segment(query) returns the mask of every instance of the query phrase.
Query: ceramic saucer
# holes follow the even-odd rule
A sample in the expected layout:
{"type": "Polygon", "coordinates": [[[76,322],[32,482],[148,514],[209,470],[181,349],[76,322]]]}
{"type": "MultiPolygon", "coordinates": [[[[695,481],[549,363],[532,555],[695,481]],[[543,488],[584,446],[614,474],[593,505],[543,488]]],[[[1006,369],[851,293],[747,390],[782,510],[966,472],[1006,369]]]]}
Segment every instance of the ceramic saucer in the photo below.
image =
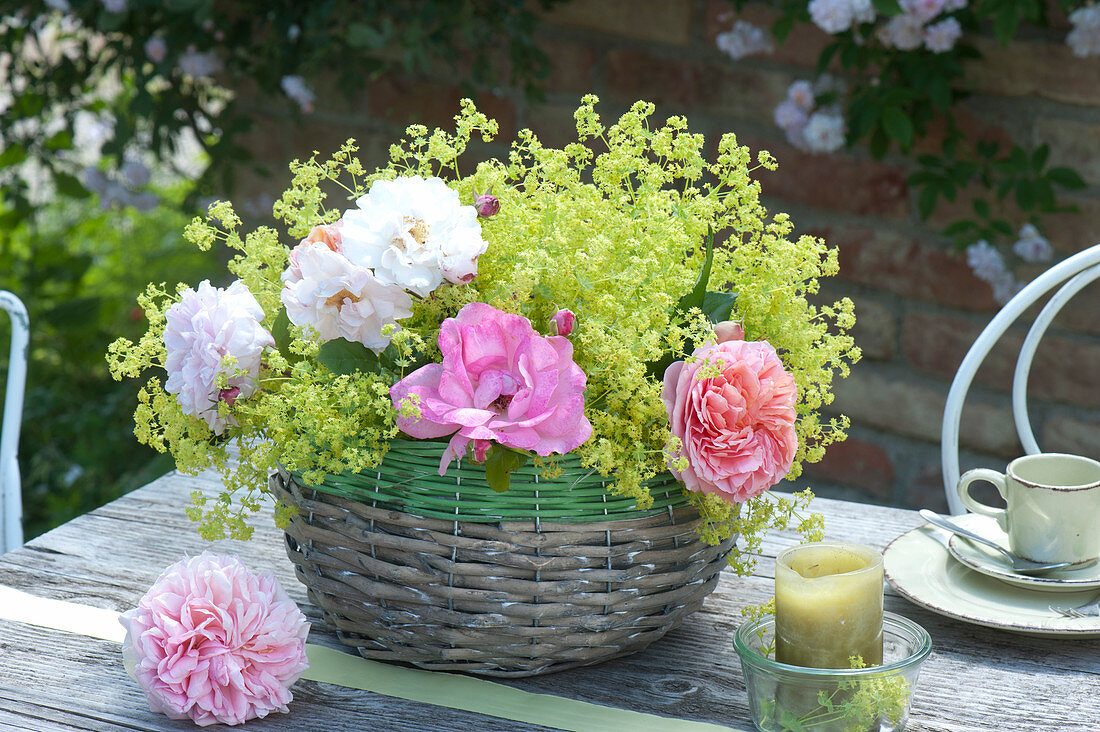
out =
{"type": "MultiPolygon", "coordinates": [[[[1055,570],[1036,576],[1023,575],[1013,571],[1010,563],[1002,556],[993,551],[957,535],[951,535],[948,545],[949,551],[958,561],[976,571],[1020,587],[1051,592],[1068,592],[1100,588],[1100,563],[1075,570],[1055,570]]],[[[964,528],[1008,548],[1008,537],[992,517],[969,513],[951,519],[964,528]]]]}
{"type": "Polygon", "coordinates": [[[1100,637],[1100,617],[1066,618],[1048,608],[1050,604],[1074,606],[1091,601],[1096,595],[1095,589],[1061,593],[1056,596],[1048,591],[1022,588],[975,571],[955,560],[948,551],[948,533],[928,525],[909,531],[896,539],[884,550],[884,570],[887,579],[900,594],[915,603],[944,616],[979,625],[1027,634],[1051,637],[1100,637]]]}

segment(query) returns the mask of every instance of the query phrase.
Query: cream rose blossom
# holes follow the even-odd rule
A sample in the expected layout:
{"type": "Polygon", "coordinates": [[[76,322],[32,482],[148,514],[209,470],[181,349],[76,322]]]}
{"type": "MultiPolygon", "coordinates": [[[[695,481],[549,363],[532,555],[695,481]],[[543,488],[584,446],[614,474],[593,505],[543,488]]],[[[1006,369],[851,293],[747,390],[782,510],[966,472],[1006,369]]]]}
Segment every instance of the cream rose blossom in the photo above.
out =
{"type": "Polygon", "coordinates": [[[281,302],[285,305],[288,318],[293,324],[312,328],[325,341],[341,338],[362,344],[376,351],[382,351],[389,343],[390,337],[382,333],[383,327],[411,315],[411,298],[401,287],[383,282],[368,268],[355,265],[339,252],[333,251],[331,240],[321,237],[314,241],[306,240],[292,251],[288,268],[282,275],[285,286],[281,294],[281,302]]]}

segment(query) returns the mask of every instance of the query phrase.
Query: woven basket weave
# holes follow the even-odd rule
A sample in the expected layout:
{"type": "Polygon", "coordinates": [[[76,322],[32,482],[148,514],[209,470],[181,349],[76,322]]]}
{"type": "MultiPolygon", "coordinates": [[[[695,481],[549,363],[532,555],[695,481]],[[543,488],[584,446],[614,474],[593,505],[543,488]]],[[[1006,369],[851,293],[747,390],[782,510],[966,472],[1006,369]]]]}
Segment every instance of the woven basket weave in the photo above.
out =
{"type": "Polygon", "coordinates": [[[632,500],[607,496],[599,477],[582,470],[577,460],[566,455],[563,475],[549,483],[530,467],[513,473],[511,490],[500,495],[487,487],[481,468],[452,468],[443,479],[437,473],[442,443],[395,441],[375,475],[333,476],[322,485],[306,487],[284,470],[272,476],[272,486],[279,500],[300,509],[286,530],[288,554],[310,597],[344,641],[366,658],[410,663],[423,668],[507,677],[531,676],[587,665],[641,650],[683,621],[714,588],[733,539],[712,547],[695,534],[700,518],[671,476],[651,483],[655,508],[639,513],[632,500]]]}

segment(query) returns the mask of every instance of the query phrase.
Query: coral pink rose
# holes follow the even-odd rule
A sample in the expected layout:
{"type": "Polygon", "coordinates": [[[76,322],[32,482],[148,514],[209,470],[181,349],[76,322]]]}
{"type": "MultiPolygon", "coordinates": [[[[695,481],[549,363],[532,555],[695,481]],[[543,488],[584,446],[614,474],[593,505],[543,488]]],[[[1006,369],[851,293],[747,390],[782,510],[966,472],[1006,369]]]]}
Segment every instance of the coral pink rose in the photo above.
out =
{"type": "Polygon", "coordinates": [[[672,470],[690,490],[717,494],[730,502],[742,502],[763,492],[778,482],[789,472],[798,444],[794,426],[797,391],[793,377],[785,370],[773,347],[768,343],[735,339],[704,345],[695,351],[695,362],[675,362],[665,371],[662,398],[669,416],[672,434],[682,441],[682,456],[688,460],[684,471],[672,470]],[[711,375],[716,367],[721,371],[717,376],[711,375]]]}
{"type": "Polygon", "coordinates": [[[271,572],[253,574],[237,558],[207,553],[184,559],[165,570],[135,608],[119,617],[126,630],[122,651],[126,668],[142,687],[152,710],[174,719],[189,719],[201,726],[219,723],[233,725],[277,711],[285,713],[292,696],[289,688],[309,665],[304,646],[311,625],[271,572]]]}
{"type": "Polygon", "coordinates": [[[553,452],[565,454],[587,441],[593,430],[584,413],[585,373],[572,361],[573,346],[564,336],[540,336],[525,317],[504,312],[480,302],[465,305],[456,317],[443,321],[438,340],[443,354],[443,364],[427,364],[391,387],[391,398],[397,407],[411,395],[419,398],[420,418],[397,417],[400,430],[420,440],[454,434],[442,458],[439,471],[442,476],[453,459],[460,458],[473,440],[476,460],[483,460],[491,442],[545,456],[553,452]]]}

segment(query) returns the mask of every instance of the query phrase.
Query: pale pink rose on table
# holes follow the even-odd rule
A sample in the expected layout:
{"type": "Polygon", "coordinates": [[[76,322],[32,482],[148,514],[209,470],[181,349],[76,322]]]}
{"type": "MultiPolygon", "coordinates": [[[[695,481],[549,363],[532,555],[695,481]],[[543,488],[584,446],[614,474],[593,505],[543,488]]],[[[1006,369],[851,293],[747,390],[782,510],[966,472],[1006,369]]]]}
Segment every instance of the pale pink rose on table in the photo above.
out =
{"type": "Polygon", "coordinates": [[[200,727],[218,723],[234,725],[278,711],[286,713],[293,697],[289,688],[309,666],[304,647],[311,626],[271,572],[253,574],[237,558],[206,553],[180,561],[165,570],[135,608],[119,617],[126,630],[122,651],[126,668],[142,687],[152,710],[174,719],[190,719],[200,727]]]}
{"type": "Polygon", "coordinates": [[[794,427],[797,392],[793,377],[785,370],[773,347],[765,342],[733,339],[697,348],[693,363],[675,362],[665,371],[662,398],[669,416],[672,434],[682,442],[681,454],[687,461],[687,467],[674,473],[690,490],[716,494],[731,502],[742,502],[763,492],[781,480],[790,470],[798,445],[794,427]],[[716,377],[711,375],[715,366],[721,371],[716,377]]]}
{"type": "Polygon", "coordinates": [[[180,301],[167,310],[164,337],[166,351],[165,369],[169,375],[164,388],[168,393],[175,394],[182,411],[205,421],[216,434],[221,434],[232,419],[219,414],[217,406],[225,389],[237,389],[233,401],[250,398],[257,390],[262,351],[275,345],[272,335],[259,323],[264,314],[258,302],[239,279],[226,289],[212,287],[208,281],[201,282],[197,290],[187,289],[180,294],[180,301]],[[227,375],[227,387],[218,386],[219,374],[227,375]],[[236,361],[232,368],[222,363],[226,357],[236,361]]]}
{"type": "Polygon", "coordinates": [[[573,345],[562,336],[540,336],[525,317],[504,312],[480,302],[465,305],[456,317],[444,320],[438,339],[444,362],[422,367],[394,385],[390,391],[394,405],[399,407],[411,394],[419,398],[420,417],[397,417],[398,429],[417,439],[435,438],[454,434],[440,462],[439,475],[474,442],[475,458],[481,460],[492,442],[545,456],[555,452],[565,454],[587,441],[593,430],[584,413],[585,373],[572,361],[573,345]]]}

